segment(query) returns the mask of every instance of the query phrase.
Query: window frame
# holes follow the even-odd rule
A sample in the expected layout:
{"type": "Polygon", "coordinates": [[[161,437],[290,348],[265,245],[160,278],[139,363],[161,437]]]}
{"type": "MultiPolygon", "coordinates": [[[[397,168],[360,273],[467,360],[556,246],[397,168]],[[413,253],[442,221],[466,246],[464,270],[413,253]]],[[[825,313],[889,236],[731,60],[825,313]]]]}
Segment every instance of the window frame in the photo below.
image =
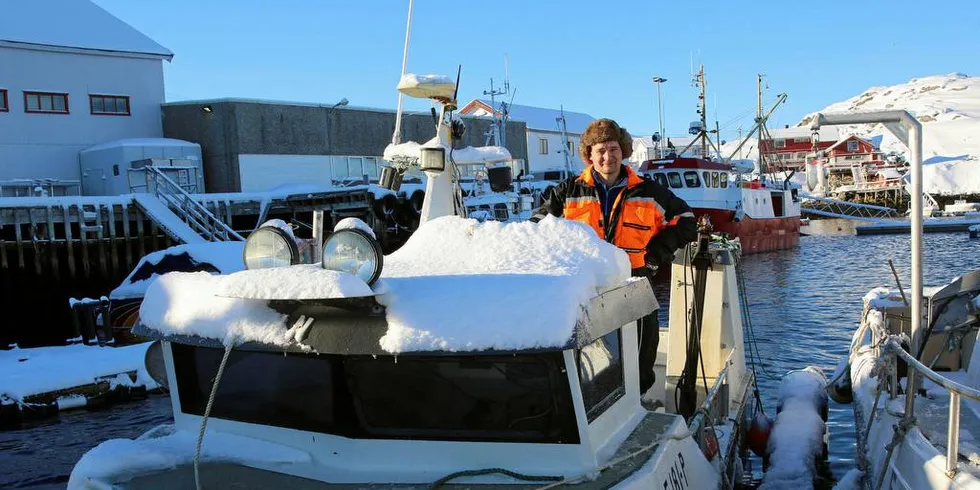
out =
{"type": "Polygon", "coordinates": [[[786,140],[783,138],[778,138],[773,140],[773,144],[774,148],[785,148],[786,146],[786,140]]]}
{"type": "Polygon", "coordinates": [[[851,140],[846,142],[846,151],[851,152],[855,152],[860,151],[860,145],[858,141],[854,140],[851,140]]]}
{"type": "Polygon", "coordinates": [[[680,172],[672,171],[667,173],[668,182],[671,188],[684,188],[684,182],[682,178],[680,172]],[[674,181],[676,177],[676,186],[674,181]]]}
{"type": "Polygon", "coordinates": [[[96,94],[89,94],[90,115],[121,116],[132,116],[130,97],[122,95],[96,94]],[[111,99],[115,100],[117,105],[119,100],[125,100],[126,110],[125,112],[109,112],[104,110],[100,111],[95,111],[95,99],[98,98],[103,99],[103,109],[105,106],[105,99],[111,99]]]}
{"type": "Polygon", "coordinates": [[[539,154],[542,155],[547,155],[549,150],[549,146],[547,138],[539,138],[539,154]]]}
{"type": "Polygon", "coordinates": [[[669,189],[670,187],[667,176],[662,172],[654,172],[653,175],[653,180],[660,185],[666,189],[669,189]]]}
{"type": "Polygon", "coordinates": [[[0,104],[0,112],[9,112],[9,104],[8,89],[0,89],[0,104]]]}
{"type": "Polygon", "coordinates": [[[583,360],[583,356],[587,356],[582,349],[576,349],[575,356],[578,371],[578,375],[587,421],[590,425],[626,394],[625,381],[625,363],[623,357],[623,338],[621,329],[617,329],[593,341],[590,346],[596,345],[601,342],[607,348],[615,338],[615,352],[609,352],[611,357],[609,367],[613,369],[609,371],[604,370],[594,373],[592,380],[585,380],[583,370],[586,364],[583,360]],[[601,374],[605,374],[604,380],[616,382],[611,389],[601,393],[596,397],[592,396],[591,390],[587,389],[586,382],[598,380],[601,374]]]}
{"type": "Polygon", "coordinates": [[[729,174],[726,172],[721,172],[720,175],[720,187],[723,188],[727,188],[729,184],[729,174]]]}
{"type": "Polygon", "coordinates": [[[45,114],[70,115],[70,101],[68,92],[67,93],[33,91],[23,91],[24,101],[24,113],[41,114],[45,114]],[[59,97],[63,99],[65,108],[64,111],[40,109],[41,103],[40,97],[52,97],[52,108],[54,105],[54,97],[59,97]],[[38,96],[38,109],[31,109],[28,102],[30,96],[38,96]]]}
{"type": "Polygon", "coordinates": [[[702,181],[697,171],[685,171],[683,174],[684,183],[684,187],[691,188],[698,188],[703,186],[702,181]],[[693,184],[692,181],[692,176],[693,178],[693,184]]]}

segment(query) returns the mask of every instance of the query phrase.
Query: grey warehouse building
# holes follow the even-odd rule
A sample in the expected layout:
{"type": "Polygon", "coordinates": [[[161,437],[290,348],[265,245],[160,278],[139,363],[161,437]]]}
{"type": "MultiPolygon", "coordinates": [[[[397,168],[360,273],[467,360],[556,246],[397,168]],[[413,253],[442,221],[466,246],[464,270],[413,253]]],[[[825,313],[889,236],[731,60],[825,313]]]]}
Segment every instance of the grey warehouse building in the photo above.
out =
{"type": "MultiPolygon", "coordinates": [[[[304,184],[327,186],[336,181],[369,179],[376,180],[384,149],[390,143],[397,113],[393,110],[239,99],[217,99],[168,103],[163,105],[163,130],[166,137],[195,142],[201,146],[206,192],[242,192],[268,190],[279,185],[304,184]]],[[[405,112],[401,123],[402,141],[424,142],[435,136],[435,125],[430,113],[405,112]]],[[[527,161],[526,123],[510,120],[506,127],[505,145],[515,160],[527,161]]],[[[490,119],[462,116],[466,130],[458,147],[484,146],[490,119]]]]}

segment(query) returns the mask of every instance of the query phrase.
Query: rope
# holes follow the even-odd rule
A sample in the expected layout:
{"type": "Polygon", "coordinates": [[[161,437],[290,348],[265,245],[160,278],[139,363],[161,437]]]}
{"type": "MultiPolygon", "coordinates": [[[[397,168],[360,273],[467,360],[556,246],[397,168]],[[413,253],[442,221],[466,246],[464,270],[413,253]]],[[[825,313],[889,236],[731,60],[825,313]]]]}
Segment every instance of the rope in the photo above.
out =
{"type": "Polygon", "coordinates": [[[199,471],[200,456],[209,415],[213,405],[219,383],[226,365],[231,353],[234,342],[229,342],[226,347],[223,357],[218,369],[205,410],[196,446],[194,462],[194,469],[195,485],[197,490],[201,490],[199,471]]]}
{"type": "Polygon", "coordinates": [[[461,477],[478,476],[492,474],[500,474],[511,477],[515,479],[534,482],[551,481],[557,481],[562,478],[559,476],[544,476],[528,475],[501,468],[489,468],[487,469],[457,471],[437,480],[430,485],[429,489],[435,489],[440,487],[451,480],[461,477]]]}
{"type": "Polygon", "coordinates": [[[875,486],[875,490],[880,490],[884,480],[888,465],[893,454],[894,449],[901,443],[909,429],[916,424],[916,420],[914,416],[906,416],[897,424],[893,426],[894,430],[892,441],[886,446],[887,452],[886,458],[883,463],[882,468],[875,486]]]}

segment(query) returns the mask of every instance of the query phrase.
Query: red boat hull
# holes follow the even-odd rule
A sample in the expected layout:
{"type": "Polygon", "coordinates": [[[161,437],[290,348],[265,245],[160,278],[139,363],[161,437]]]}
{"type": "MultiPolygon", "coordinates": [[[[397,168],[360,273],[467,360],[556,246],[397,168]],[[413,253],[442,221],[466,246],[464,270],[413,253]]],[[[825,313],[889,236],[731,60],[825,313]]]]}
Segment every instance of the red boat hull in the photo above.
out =
{"type": "Polygon", "coordinates": [[[799,245],[800,227],[801,222],[799,216],[794,216],[758,219],[745,216],[739,221],[734,221],[734,212],[729,210],[695,208],[694,212],[697,217],[708,215],[716,233],[724,233],[733,238],[739,238],[742,248],[743,255],[793,248],[799,245]]]}

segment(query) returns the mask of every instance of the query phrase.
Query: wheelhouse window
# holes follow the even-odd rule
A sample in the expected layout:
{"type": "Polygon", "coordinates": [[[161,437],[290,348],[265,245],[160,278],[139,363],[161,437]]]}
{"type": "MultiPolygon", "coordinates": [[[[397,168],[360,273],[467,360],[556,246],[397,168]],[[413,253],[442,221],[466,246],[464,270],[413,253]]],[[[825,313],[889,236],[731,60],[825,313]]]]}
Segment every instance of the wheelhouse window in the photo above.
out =
{"type": "Polygon", "coordinates": [[[32,113],[69,114],[68,94],[60,93],[36,92],[24,92],[25,106],[25,112],[32,113]]]}
{"type": "Polygon", "coordinates": [[[625,394],[625,390],[620,329],[608,334],[579,350],[578,355],[579,378],[588,421],[593,421],[625,394]]]}
{"type": "Polygon", "coordinates": [[[696,171],[688,171],[684,173],[684,178],[686,187],[690,187],[692,188],[697,187],[701,187],[701,182],[696,171]]]}
{"type": "Polygon", "coordinates": [[[703,181],[704,181],[707,186],[710,181],[710,173],[707,171],[703,171],[702,174],[703,181]]]}
{"type": "Polygon", "coordinates": [[[9,110],[8,91],[5,89],[0,89],[0,112],[8,112],[9,110]]]}
{"type": "MultiPolygon", "coordinates": [[[[211,417],[365,439],[397,439],[578,444],[579,439],[567,375],[563,374],[564,360],[561,352],[489,356],[406,356],[396,359],[392,356],[350,356],[232,350],[212,407],[211,417]]],[[[203,416],[224,349],[172,344],[181,412],[203,416]]]]}
{"type": "Polygon", "coordinates": [[[721,172],[723,173],[720,173],[720,187],[722,188],[726,188],[728,187],[729,179],[729,174],[725,172],[721,172]]]}
{"type": "Polygon", "coordinates": [[[680,176],[679,172],[668,172],[668,180],[671,188],[683,188],[683,183],[680,176]]]}
{"type": "Polygon", "coordinates": [[[658,172],[653,174],[653,180],[657,183],[666,188],[670,187],[669,186],[667,178],[663,173],[658,172]]]}
{"type": "Polygon", "coordinates": [[[127,116],[131,115],[130,110],[130,102],[128,96],[98,95],[90,95],[90,110],[92,115],[122,115],[127,116]]]}
{"type": "Polygon", "coordinates": [[[711,187],[715,187],[715,188],[719,187],[719,172],[712,172],[711,181],[711,187]]]}
{"type": "Polygon", "coordinates": [[[539,138],[539,154],[545,155],[548,154],[548,140],[544,138],[539,138]]]}

